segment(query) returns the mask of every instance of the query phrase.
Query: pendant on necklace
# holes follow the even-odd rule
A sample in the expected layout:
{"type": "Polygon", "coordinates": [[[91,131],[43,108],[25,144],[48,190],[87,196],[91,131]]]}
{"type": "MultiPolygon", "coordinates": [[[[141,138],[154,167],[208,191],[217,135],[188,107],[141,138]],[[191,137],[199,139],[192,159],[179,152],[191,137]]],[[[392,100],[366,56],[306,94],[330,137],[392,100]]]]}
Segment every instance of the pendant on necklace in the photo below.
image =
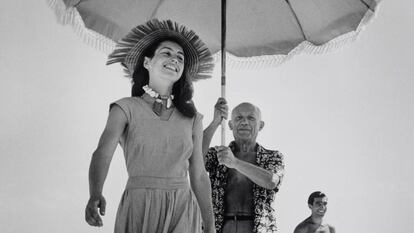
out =
{"type": "Polygon", "coordinates": [[[243,152],[247,152],[248,150],[248,148],[246,144],[242,144],[242,150],[243,152]]]}
{"type": "Polygon", "coordinates": [[[153,104],[152,109],[154,113],[158,116],[162,115],[161,114],[162,108],[163,105],[161,100],[159,99],[155,99],[155,102],[153,104]]]}

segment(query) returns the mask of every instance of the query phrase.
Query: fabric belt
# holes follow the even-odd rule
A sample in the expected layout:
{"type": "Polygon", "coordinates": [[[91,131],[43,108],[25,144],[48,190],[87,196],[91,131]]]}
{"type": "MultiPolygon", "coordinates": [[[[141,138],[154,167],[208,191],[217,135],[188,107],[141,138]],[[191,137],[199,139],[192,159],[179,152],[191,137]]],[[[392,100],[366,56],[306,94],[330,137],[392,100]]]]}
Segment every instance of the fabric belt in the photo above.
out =
{"type": "Polygon", "coordinates": [[[251,215],[233,215],[229,216],[224,216],[224,220],[228,220],[241,221],[254,220],[254,217],[251,215]]]}
{"type": "Polygon", "coordinates": [[[189,188],[189,181],[187,176],[183,177],[150,177],[140,176],[137,176],[133,177],[129,177],[128,181],[127,182],[126,189],[146,188],[163,189],[180,189],[189,188]]]}

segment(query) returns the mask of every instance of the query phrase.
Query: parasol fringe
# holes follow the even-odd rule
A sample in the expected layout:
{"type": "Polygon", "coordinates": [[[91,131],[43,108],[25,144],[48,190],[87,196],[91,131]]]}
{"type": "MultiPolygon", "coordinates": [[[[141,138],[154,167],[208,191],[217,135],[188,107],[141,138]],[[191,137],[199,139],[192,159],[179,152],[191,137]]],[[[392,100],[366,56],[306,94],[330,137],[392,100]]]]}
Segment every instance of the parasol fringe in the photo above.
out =
{"type": "MultiPolygon", "coordinates": [[[[238,57],[228,53],[227,56],[227,63],[228,67],[232,69],[245,70],[253,70],[260,69],[273,68],[289,60],[296,55],[303,53],[304,54],[318,54],[332,52],[336,50],[341,49],[347,45],[355,41],[368,24],[372,22],[375,17],[378,10],[378,3],[373,10],[368,10],[365,14],[357,28],[353,31],[347,33],[333,39],[328,42],[321,45],[316,45],[308,41],[305,41],[296,46],[293,50],[286,55],[267,55],[243,58],[244,57],[238,57]]],[[[217,63],[221,56],[219,51],[219,53],[214,54],[215,63],[216,61],[217,63]]]]}
{"type": "Polygon", "coordinates": [[[115,42],[87,28],[86,27],[78,11],[73,5],[80,1],[73,0],[68,1],[67,5],[61,0],[46,0],[47,3],[52,9],[55,13],[56,18],[58,22],[63,25],[71,25],[73,29],[77,36],[81,38],[83,42],[105,53],[105,54],[109,54],[115,47],[115,42]]]}
{"type": "MultiPolygon", "coordinates": [[[[365,28],[368,24],[372,22],[376,15],[381,1],[378,1],[376,6],[372,10],[368,10],[358,26],[355,30],[337,37],[322,45],[315,45],[308,41],[302,42],[286,55],[266,55],[251,57],[237,57],[227,52],[227,67],[231,69],[250,70],[273,68],[289,60],[296,55],[301,54],[316,54],[332,52],[342,48],[357,40],[358,36],[365,28]]],[[[109,55],[115,48],[116,43],[102,35],[86,28],[77,9],[71,5],[77,2],[76,0],[69,1],[68,6],[61,0],[46,0],[48,4],[54,11],[58,22],[64,25],[70,24],[77,35],[87,44],[109,55]]],[[[219,51],[213,55],[214,59],[214,63],[218,63],[221,58],[221,53],[219,51]]],[[[200,67],[200,70],[210,70],[211,67],[200,67]]],[[[208,74],[204,76],[200,74],[199,79],[207,78],[208,74]]],[[[129,43],[135,43],[132,39],[129,43]]]]}

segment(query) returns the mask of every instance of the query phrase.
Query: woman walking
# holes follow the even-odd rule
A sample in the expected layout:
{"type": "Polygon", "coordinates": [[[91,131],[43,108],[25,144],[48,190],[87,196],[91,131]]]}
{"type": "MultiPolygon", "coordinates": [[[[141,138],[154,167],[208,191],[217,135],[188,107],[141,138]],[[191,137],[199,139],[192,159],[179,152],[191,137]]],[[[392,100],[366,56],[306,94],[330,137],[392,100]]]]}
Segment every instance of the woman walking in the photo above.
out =
{"type": "Polygon", "coordinates": [[[123,98],[111,104],[108,120],[96,150],[93,154],[89,172],[90,198],[86,208],[85,219],[91,226],[102,226],[102,221],[99,214],[103,215],[105,210],[105,200],[102,194],[103,186],[114,151],[119,143],[123,149],[129,178],[118,209],[115,226],[115,233],[193,233],[202,232],[202,224],[205,232],[215,232],[211,198],[210,182],[204,167],[201,147],[202,141],[202,115],[197,112],[191,99],[193,94],[192,81],[209,77],[213,67],[211,54],[195,33],[169,20],[165,21],[152,20],[133,29],[124,39],[119,42],[117,47],[109,57],[108,64],[120,62],[132,78],[132,97],[123,98]]]}

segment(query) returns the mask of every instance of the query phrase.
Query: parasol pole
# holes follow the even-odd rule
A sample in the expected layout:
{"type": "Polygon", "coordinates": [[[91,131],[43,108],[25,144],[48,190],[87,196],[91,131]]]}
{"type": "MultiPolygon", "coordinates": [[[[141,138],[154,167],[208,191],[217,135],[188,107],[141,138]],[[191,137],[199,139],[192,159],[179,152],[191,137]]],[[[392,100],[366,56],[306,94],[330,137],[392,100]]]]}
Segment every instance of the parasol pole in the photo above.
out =
{"type": "MultiPolygon", "coordinates": [[[[226,46],[226,0],[222,0],[221,3],[221,97],[226,98],[226,46]]],[[[221,145],[226,145],[225,134],[226,122],[224,118],[221,123],[221,145]]]]}

